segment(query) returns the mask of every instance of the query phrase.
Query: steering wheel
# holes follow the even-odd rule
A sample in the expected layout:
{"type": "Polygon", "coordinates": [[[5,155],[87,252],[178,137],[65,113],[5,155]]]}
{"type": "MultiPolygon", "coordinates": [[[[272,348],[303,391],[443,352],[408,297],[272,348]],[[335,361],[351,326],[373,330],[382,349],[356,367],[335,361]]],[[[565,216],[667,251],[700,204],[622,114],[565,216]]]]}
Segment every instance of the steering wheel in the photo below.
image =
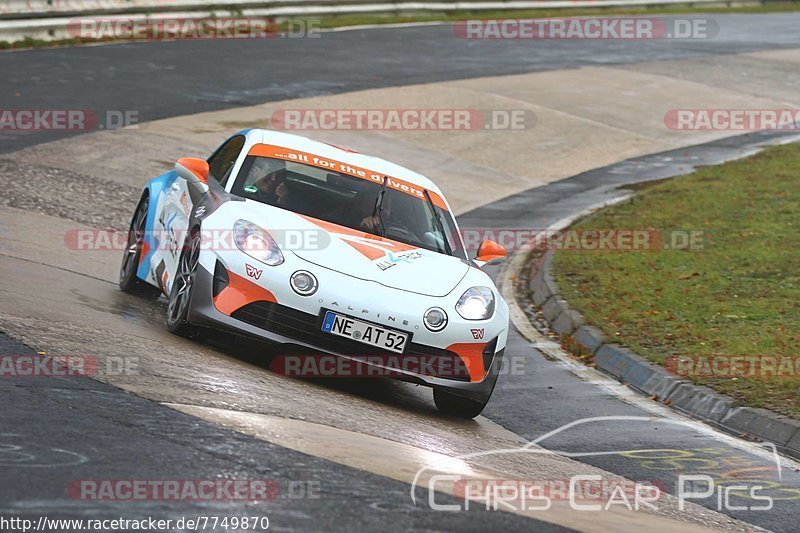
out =
{"type": "Polygon", "coordinates": [[[419,240],[416,235],[405,226],[402,222],[396,221],[392,221],[386,224],[385,231],[387,237],[395,236],[397,239],[407,241],[414,242],[419,240]]]}

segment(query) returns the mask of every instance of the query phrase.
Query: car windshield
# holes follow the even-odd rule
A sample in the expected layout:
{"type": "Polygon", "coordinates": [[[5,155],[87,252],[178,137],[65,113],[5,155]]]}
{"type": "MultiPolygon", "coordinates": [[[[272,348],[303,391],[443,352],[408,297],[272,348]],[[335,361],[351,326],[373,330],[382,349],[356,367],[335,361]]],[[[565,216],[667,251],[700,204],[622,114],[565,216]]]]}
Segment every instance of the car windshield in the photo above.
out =
{"type": "Polygon", "coordinates": [[[425,249],[466,259],[461,239],[457,235],[455,224],[449,212],[433,204],[427,192],[422,197],[375,182],[297,162],[268,157],[248,155],[231,192],[239,196],[285,209],[304,215],[425,249]]]}

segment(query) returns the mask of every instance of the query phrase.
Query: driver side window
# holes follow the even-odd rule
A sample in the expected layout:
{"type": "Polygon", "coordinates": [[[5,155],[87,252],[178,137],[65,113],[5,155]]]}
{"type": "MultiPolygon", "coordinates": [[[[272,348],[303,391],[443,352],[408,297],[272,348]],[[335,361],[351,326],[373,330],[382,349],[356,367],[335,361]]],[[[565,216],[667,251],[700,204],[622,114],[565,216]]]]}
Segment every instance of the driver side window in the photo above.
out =
{"type": "Polygon", "coordinates": [[[209,176],[218,181],[223,188],[224,188],[230,176],[230,174],[235,162],[243,147],[245,142],[245,137],[241,135],[237,135],[229,140],[224,144],[208,159],[209,167],[209,176]]]}

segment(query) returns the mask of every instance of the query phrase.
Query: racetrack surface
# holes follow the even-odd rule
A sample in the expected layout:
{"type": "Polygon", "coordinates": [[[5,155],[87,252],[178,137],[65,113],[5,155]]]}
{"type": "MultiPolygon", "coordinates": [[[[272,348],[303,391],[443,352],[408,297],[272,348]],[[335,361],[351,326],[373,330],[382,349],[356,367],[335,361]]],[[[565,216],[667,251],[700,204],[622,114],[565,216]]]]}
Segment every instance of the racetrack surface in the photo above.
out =
{"type": "MultiPolygon", "coordinates": [[[[162,328],[163,301],[148,302],[120,293],[114,284],[119,253],[74,254],[62,245],[66,227],[124,227],[143,176],[119,176],[85,155],[93,147],[105,155],[130,146],[134,153],[118,155],[126,164],[144,156],[138,140],[152,132],[161,141],[172,124],[188,124],[192,118],[178,118],[139,132],[88,136],[35,147],[54,136],[44,134],[6,135],[1,151],[29,148],[1,162],[4,246],[0,253],[0,328],[31,345],[55,353],[89,353],[107,362],[116,357],[136,360],[138,372],[84,380],[38,383],[3,380],[0,385],[13,408],[4,413],[4,440],[50,458],[53,468],[41,470],[3,464],[13,482],[0,487],[1,512],[35,516],[51,510],[69,517],[115,512],[182,515],[199,509],[149,502],[138,507],[64,499],[65,480],[80,478],[201,478],[218,475],[319,481],[324,497],[318,501],[280,501],[265,507],[275,526],[300,530],[408,528],[447,530],[541,527],[539,518],[499,512],[435,513],[409,499],[408,471],[425,464],[431,453],[449,456],[517,446],[580,419],[612,415],[650,418],[624,422],[588,422],[541,442],[544,447],[575,455],[575,461],[549,456],[485,459],[480,466],[515,476],[560,477],[606,470],[633,479],[663,481],[672,492],[676,474],[702,465],[719,480],[745,468],[769,484],[776,482],[774,465],[754,450],[697,427],[677,426],[572,374],[563,364],[547,360],[519,334],[510,335],[507,357],[526,369],[522,375],[503,375],[484,417],[469,423],[438,415],[428,390],[390,381],[297,381],[269,373],[262,346],[221,339],[206,345],[172,337],[162,328]],[[84,456],[81,469],[64,469],[52,456],[56,448],[84,456]],[[396,465],[379,453],[340,453],[364,446],[398,450],[396,465]],[[176,409],[216,423],[198,421],[176,409]]],[[[526,88],[535,78],[525,73],[570,77],[577,66],[615,64],[614,75],[649,73],[697,85],[699,79],[722,92],[740,73],[708,67],[730,61],[762,76],[739,80],[751,90],[744,97],[791,103],[793,49],[799,47],[795,15],[726,16],[721,38],[705,42],[465,42],[454,38],[448,26],[339,32],[296,42],[162,43],[35,51],[1,55],[3,107],[138,109],[145,120],[285,99],[425,82],[517,74],[508,84],[526,88]]],[[[444,192],[457,198],[461,226],[492,228],[541,228],[580,209],[619,194],[616,185],[688,171],[694,164],[713,163],[751,151],[771,136],[754,136],[656,155],[554,182],[575,172],[567,166],[541,183],[507,165],[506,198],[482,207],[457,188],[470,188],[474,182],[448,182],[444,192]],[[528,186],[553,183],[525,192],[528,186]]],[[[784,469],[780,483],[785,497],[770,512],[726,511],[722,515],[696,508],[680,513],[667,501],[662,515],[724,529],[743,529],[742,523],[727,523],[724,514],[774,531],[792,531],[800,508],[798,475],[784,469]]],[[[161,150],[153,169],[180,150],[210,150],[221,134],[190,130],[161,150]]],[[[556,509],[541,520],[579,529],[601,528],[627,516],[600,517],[556,509]]],[[[634,124],[654,141],[637,147],[640,154],[692,142],[660,137],[634,124]]],[[[575,87],[561,104],[567,112],[581,107],[584,87],[575,87]]],[[[391,160],[391,139],[353,139],[372,144],[391,160]]],[[[659,529],[659,523],[620,522],[628,529],[659,529]]],[[[461,161],[459,152],[443,140],[437,149],[461,161]]],[[[6,339],[3,353],[18,353],[25,348],[6,339]]],[[[459,84],[474,91],[483,81],[478,79],[459,84]]],[[[559,166],[561,162],[536,159],[536,166],[559,166]]],[[[217,514],[240,509],[217,503],[217,514]]],[[[484,169],[497,159],[469,162],[484,169]]],[[[405,89],[425,96],[425,85],[405,89]]],[[[464,168],[449,160],[443,170],[464,168]]],[[[609,97],[598,86],[593,98],[609,97]]],[[[567,132],[557,142],[575,141],[567,132]]]]}
{"type": "MultiPolygon", "coordinates": [[[[526,40],[466,40],[455,37],[451,24],[389,29],[381,28],[323,33],[318,38],[290,39],[135,43],[85,47],[0,53],[0,92],[5,107],[20,108],[118,110],[137,110],[141,123],[168,117],[282,100],[371,89],[488,76],[661,61],[797,47],[796,14],[775,14],[761,15],[714,15],[710,17],[721,29],[712,39],[614,41],[526,40]]],[[[0,135],[0,153],[58,138],[64,134],[42,133],[7,134],[0,135]]]]}

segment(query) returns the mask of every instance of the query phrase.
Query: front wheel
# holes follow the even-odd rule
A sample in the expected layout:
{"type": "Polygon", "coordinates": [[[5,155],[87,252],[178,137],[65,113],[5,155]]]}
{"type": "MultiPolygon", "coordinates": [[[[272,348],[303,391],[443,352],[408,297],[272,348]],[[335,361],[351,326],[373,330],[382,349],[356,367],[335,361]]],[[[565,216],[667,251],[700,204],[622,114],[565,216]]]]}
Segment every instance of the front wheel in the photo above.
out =
{"type": "Polygon", "coordinates": [[[440,389],[433,389],[433,395],[435,404],[439,410],[446,414],[459,418],[470,419],[477,417],[483,410],[488,402],[489,398],[482,402],[475,401],[440,389]]]}
{"type": "Polygon", "coordinates": [[[155,296],[159,294],[158,289],[148,284],[137,277],[137,270],[140,263],[146,228],[146,221],[149,205],[149,196],[144,195],[135,211],[130,224],[126,248],[121,265],[118,284],[123,291],[140,296],[155,296]]]}
{"type": "Polygon", "coordinates": [[[169,292],[166,325],[168,330],[177,335],[189,338],[199,337],[201,330],[188,322],[188,317],[200,251],[200,233],[194,230],[187,238],[180,256],[176,273],[169,292]]]}

